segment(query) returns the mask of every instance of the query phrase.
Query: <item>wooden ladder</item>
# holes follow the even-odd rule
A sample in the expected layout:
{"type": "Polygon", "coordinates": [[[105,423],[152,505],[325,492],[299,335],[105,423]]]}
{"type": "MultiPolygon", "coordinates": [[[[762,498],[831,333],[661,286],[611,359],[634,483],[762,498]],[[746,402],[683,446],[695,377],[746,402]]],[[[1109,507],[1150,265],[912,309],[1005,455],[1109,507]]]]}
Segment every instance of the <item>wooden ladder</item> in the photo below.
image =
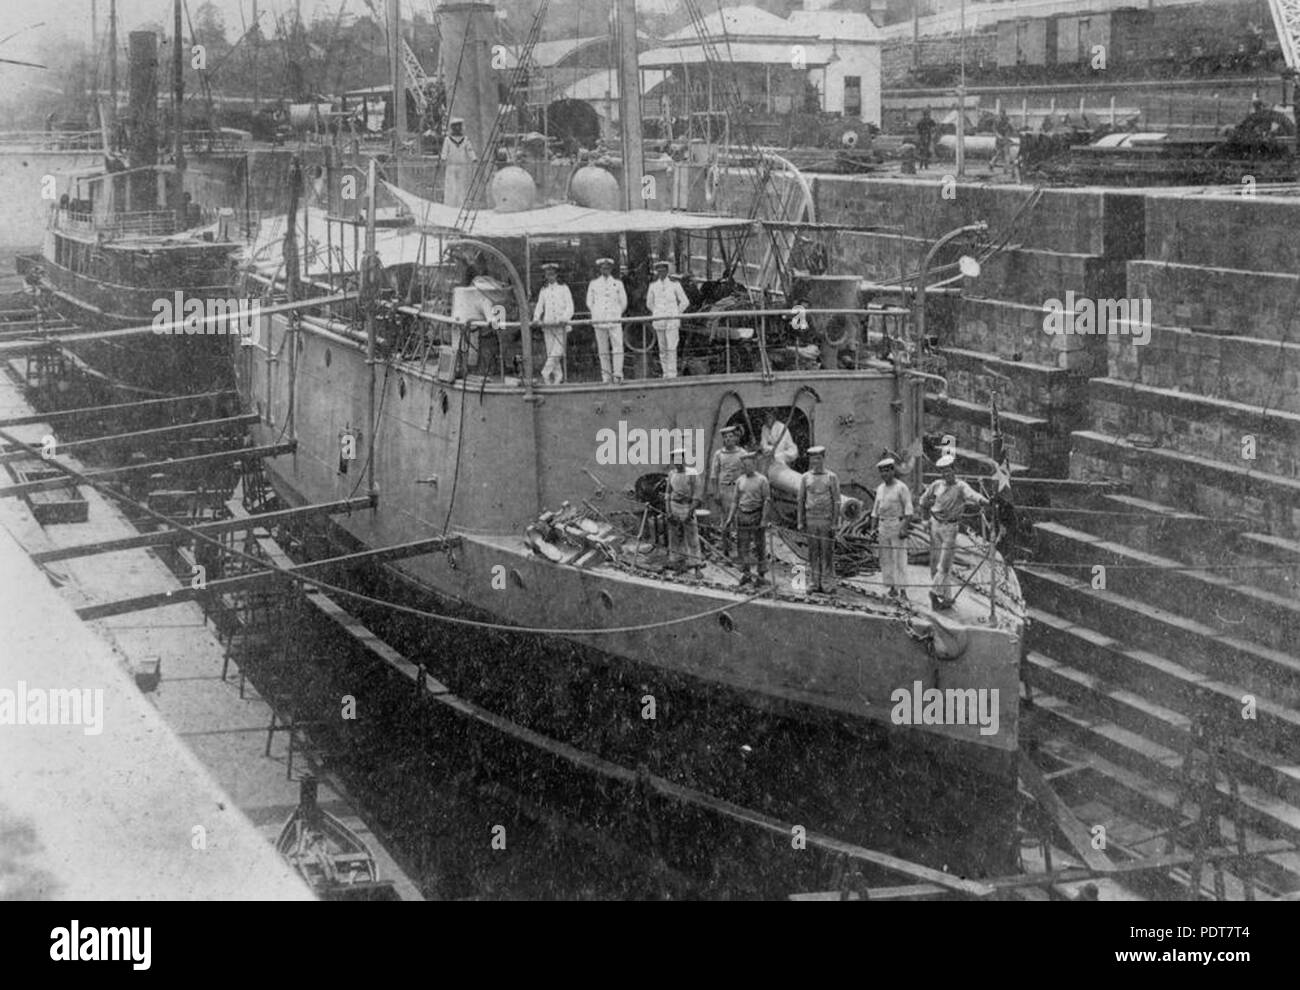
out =
{"type": "MultiPolygon", "coordinates": [[[[1174,813],[1176,823],[1166,836],[1166,854],[1173,853],[1181,833],[1189,833],[1188,844],[1194,856],[1190,867],[1189,900],[1201,900],[1201,880],[1205,866],[1204,855],[1208,849],[1228,844],[1223,833],[1221,816],[1230,818],[1240,859],[1239,872],[1246,900],[1254,901],[1255,893],[1242,819],[1238,781],[1224,755],[1228,743],[1221,730],[1204,717],[1195,717],[1192,723],[1179,773],[1178,793],[1174,813]],[[1217,785],[1221,773],[1229,786],[1229,796],[1222,795],[1217,785]],[[1186,807],[1196,804],[1196,817],[1183,821],[1186,807]]],[[[1215,899],[1221,901],[1226,899],[1223,861],[1217,859],[1212,863],[1215,899]]]]}

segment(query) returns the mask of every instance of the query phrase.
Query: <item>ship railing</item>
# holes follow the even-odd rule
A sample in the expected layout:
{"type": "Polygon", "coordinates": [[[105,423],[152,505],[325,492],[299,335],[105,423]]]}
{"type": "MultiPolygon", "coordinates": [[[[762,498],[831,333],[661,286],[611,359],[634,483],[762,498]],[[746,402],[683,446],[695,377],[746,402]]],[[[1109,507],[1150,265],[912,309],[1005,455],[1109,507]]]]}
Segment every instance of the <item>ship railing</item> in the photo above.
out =
{"type": "Polygon", "coordinates": [[[228,130],[210,129],[191,129],[183,132],[184,143],[187,150],[207,153],[236,151],[245,147],[243,138],[239,133],[228,130]]]}
{"type": "Polygon", "coordinates": [[[0,132],[0,147],[13,149],[46,150],[88,150],[101,148],[102,136],[99,130],[74,131],[70,130],[17,130],[0,132]]]}
{"type": "Polygon", "coordinates": [[[79,233],[102,235],[106,237],[113,237],[129,234],[140,234],[160,236],[176,233],[178,229],[175,211],[143,211],[116,213],[98,217],[91,213],[77,212],[60,208],[56,225],[58,229],[79,233]]]}
{"type": "Polygon", "coordinates": [[[96,228],[93,214],[77,212],[61,209],[57,213],[56,229],[72,233],[91,235],[95,234],[96,228]]]}
{"type": "MultiPolygon", "coordinates": [[[[640,365],[638,378],[649,378],[649,353],[656,348],[655,321],[676,320],[682,324],[678,346],[678,365],[692,376],[755,370],[768,374],[776,370],[815,370],[828,346],[836,358],[845,349],[851,354],[853,371],[865,365],[884,369],[888,364],[873,361],[867,342],[872,336],[906,346],[904,330],[911,311],[902,307],[873,305],[866,308],[835,308],[793,307],[698,311],[669,316],[642,315],[612,319],[575,318],[565,322],[571,328],[615,324],[644,327],[644,347],[625,337],[624,350],[631,352],[640,365]],[[817,322],[837,317],[857,317],[860,324],[832,337],[817,334],[817,322]],[[717,360],[694,353],[687,335],[706,336],[711,344],[723,343],[717,360]],[[766,328],[774,321],[793,325],[793,338],[781,344],[770,339],[766,328]],[[873,336],[869,329],[874,319],[882,328],[873,336]]],[[[394,342],[393,353],[401,359],[422,364],[441,346],[461,347],[460,334],[471,333],[470,351],[479,352],[476,339],[485,331],[493,331],[499,339],[498,354],[499,372],[504,379],[511,335],[517,341],[521,324],[518,320],[479,320],[463,321],[414,305],[398,305],[397,312],[435,326],[434,332],[413,325],[394,342]]],[[[569,348],[567,339],[562,365],[566,381],[589,380],[569,373],[569,348]]],[[[546,348],[533,344],[534,363],[539,369],[546,348]]],[[[543,325],[528,320],[532,333],[539,334],[543,325]]]]}

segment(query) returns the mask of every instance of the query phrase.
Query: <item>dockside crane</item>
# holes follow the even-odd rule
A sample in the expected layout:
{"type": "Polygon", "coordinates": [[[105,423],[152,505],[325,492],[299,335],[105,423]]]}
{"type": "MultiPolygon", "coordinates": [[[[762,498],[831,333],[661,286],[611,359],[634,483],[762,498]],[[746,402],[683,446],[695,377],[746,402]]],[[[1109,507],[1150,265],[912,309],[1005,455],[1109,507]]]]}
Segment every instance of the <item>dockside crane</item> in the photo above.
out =
{"type": "Polygon", "coordinates": [[[1275,28],[1284,58],[1286,69],[1283,74],[1283,104],[1293,105],[1294,96],[1288,101],[1286,93],[1286,83],[1288,79],[1294,80],[1300,71],[1300,0],[1268,0],[1275,28]]]}

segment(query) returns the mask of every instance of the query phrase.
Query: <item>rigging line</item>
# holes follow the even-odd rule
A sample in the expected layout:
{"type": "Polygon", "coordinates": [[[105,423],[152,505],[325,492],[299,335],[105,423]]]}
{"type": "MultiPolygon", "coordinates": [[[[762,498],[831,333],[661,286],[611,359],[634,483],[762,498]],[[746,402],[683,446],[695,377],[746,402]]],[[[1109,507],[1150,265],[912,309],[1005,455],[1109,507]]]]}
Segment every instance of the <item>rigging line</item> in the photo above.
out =
{"type": "MultiPolygon", "coordinates": [[[[773,593],[773,589],[765,588],[737,602],[731,602],[691,615],[630,626],[595,628],[558,628],[518,626],[469,619],[432,612],[369,596],[282,568],[264,559],[224,544],[220,539],[207,536],[133,499],[102,481],[88,477],[76,469],[47,457],[44,462],[61,471],[78,483],[91,487],[115,500],[131,506],[163,524],[187,534],[194,540],[215,546],[224,553],[256,565],[261,571],[276,572],[288,580],[310,585],[324,592],[336,594],[358,601],[410,615],[455,625],[507,633],[566,636],[582,635],[587,636],[624,634],[649,631],[699,620],[752,602],[759,598],[773,593]]],[[[6,431],[0,429],[0,438],[21,448],[36,457],[40,457],[40,449],[25,443],[6,431]]],[[[250,528],[257,525],[256,516],[249,516],[250,528]]]]}
{"type": "MultiPolygon", "coordinates": [[[[447,536],[457,493],[464,444],[463,431],[465,419],[465,411],[468,401],[467,383],[462,377],[460,392],[460,405],[456,441],[456,454],[450,495],[442,529],[442,536],[447,536]]],[[[456,364],[461,364],[463,358],[467,366],[467,356],[470,331],[466,328],[462,330],[457,349],[456,364]]],[[[453,377],[455,372],[455,366],[453,366],[453,377]]]]}
{"type": "MultiPolygon", "coordinates": [[[[378,445],[378,437],[379,427],[376,425],[375,434],[369,438],[369,446],[366,459],[358,473],[357,480],[349,494],[349,499],[355,496],[366,476],[378,445]]],[[[385,360],[385,374],[375,418],[376,424],[381,423],[391,373],[394,366],[390,360],[385,360]]]]}

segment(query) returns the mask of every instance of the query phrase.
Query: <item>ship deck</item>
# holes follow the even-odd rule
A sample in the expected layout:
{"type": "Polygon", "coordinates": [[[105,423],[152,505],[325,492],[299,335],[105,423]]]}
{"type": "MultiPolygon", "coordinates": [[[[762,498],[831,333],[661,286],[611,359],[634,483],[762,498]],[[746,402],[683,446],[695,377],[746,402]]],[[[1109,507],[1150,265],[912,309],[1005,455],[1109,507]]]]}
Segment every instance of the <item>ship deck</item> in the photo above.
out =
{"type": "MultiPolygon", "coordinates": [[[[891,598],[878,570],[840,578],[823,594],[807,591],[803,559],[781,536],[774,536],[771,540],[766,584],[760,587],[750,583],[740,584],[742,572],[734,554],[727,560],[715,555],[700,565],[698,575],[692,570],[678,572],[668,569],[669,557],[663,545],[642,553],[625,551],[616,561],[604,560],[587,565],[586,570],[611,578],[658,584],[671,583],[712,596],[730,596],[741,602],[767,590],[769,599],[816,608],[867,612],[894,617],[907,613],[923,617],[937,616],[944,624],[989,626],[990,599],[977,585],[987,584],[985,560],[973,557],[973,547],[959,548],[952,572],[954,589],[960,589],[974,571],[974,577],[957,596],[953,608],[939,612],[930,607],[931,576],[927,563],[908,563],[906,573],[905,602],[891,598]]],[[[1015,577],[1003,566],[998,567],[999,586],[995,626],[1023,623],[1026,610],[1015,577]]],[[[507,552],[519,552],[524,541],[511,536],[487,536],[475,533],[471,538],[507,552]]]]}

